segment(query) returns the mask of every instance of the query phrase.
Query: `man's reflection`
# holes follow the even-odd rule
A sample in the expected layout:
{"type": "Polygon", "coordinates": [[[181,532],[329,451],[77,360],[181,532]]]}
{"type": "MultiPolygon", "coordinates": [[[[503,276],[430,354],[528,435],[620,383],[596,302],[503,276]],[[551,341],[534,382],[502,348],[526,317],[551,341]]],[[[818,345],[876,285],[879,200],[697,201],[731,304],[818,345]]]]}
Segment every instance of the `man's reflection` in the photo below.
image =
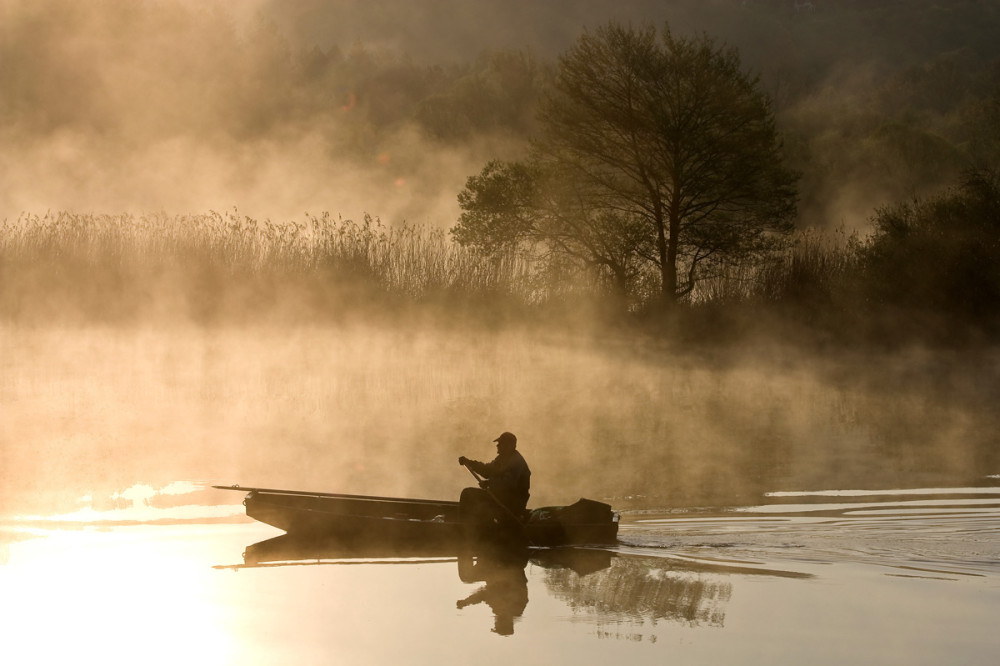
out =
{"type": "Polygon", "coordinates": [[[502,549],[489,552],[482,552],[475,555],[470,552],[461,553],[458,558],[458,569],[460,580],[465,583],[482,582],[486,584],[464,599],[458,601],[456,605],[459,609],[479,603],[486,603],[494,613],[495,623],[493,631],[501,635],[511,635],[514,631],[514,619],[521,616],[528,602],[527,581],[525,570],[528,560],[528,552],[523,549],[502,549]]]}

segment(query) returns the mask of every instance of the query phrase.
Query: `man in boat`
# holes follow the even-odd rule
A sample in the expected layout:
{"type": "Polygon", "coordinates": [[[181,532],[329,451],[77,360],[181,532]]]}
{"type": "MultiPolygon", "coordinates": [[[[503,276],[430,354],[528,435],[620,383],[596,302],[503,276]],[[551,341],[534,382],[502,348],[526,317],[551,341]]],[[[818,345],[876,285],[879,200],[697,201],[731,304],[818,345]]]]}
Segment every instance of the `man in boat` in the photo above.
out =
{"type": "Polygon", "coordinates": [[[482,523],[495,521],[502,524],[513,522],[519,524],[523,520],[529,496],[530,470],[523,456],[516,450],[517,438],[511,432],[504,432],[496,439],[497,455],[491,462],[485,463],[460,456],[459,464],[467,467],[480,479],[479,488],[465,488],[460,496],[460,511],[464,521],[482,523]]]}

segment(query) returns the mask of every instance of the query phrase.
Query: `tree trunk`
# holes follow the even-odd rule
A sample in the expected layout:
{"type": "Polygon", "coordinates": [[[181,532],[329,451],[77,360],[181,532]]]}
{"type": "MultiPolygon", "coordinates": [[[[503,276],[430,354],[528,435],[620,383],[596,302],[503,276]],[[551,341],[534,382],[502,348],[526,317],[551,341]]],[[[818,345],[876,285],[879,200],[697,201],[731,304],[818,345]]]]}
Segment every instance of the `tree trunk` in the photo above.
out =
{"type": "Polygon", "coordinates": [[[668,220],[663,219],[662,209],[657,210],[657,229],[658,235],[657,242],[660,261],[662,284],[661,300],[665,310],[671,310],[676,303],[677,297],[677,270],[678,236],[679,223],[678,215],[672,204],[668,220]]]}

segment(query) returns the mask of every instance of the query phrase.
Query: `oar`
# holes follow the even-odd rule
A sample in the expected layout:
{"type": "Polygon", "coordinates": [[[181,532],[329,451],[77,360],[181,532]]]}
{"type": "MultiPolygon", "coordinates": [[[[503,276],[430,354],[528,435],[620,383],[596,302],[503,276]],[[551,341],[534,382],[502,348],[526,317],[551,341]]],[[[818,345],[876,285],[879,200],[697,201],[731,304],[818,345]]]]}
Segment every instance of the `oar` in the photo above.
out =
{"type": "Polygon", "coordinates": [[[483,486],[483,479],[470,467],[463,464],[473,476],[482,489],[485,490],[495,503],[502,507],[506,512],[515,522],[519,527],[523,535],[531,546],[535,545],[531,539],[527,531],[526,526],[522,520],[512,512],[513,511],[498,499],[491,489],[483,486]]]}

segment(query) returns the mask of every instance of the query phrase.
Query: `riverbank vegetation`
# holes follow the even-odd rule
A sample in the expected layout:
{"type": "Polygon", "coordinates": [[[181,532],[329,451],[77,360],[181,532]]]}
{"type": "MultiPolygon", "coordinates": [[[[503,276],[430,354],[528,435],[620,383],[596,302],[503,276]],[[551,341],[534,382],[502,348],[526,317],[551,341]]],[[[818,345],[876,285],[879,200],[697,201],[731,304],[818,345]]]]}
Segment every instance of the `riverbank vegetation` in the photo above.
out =
{"type": "Polygon", "coordinates": [[[827,344],[889,344],[919,342],[946,345],[996,341],[1000,326],[1000,181],[994,173],[970,173],[963,185],[930,200],[884,207],[873,216],[874,230],[868,235],[806,231],[794,233],[787,248],[756,264],[735,264],[703,283],[666,316],[662,311],[656,284],[626,304],[611,284],[589,275],[570,272],[558,256],[514,252],[486,255],[455,243],[442,229],[389,226],[369,217],[358,222],[321,215],[281,224],[230,212],[188,216],[59,214],[23,217],[0,226],[0,318],[16,322],[128,322],[180,319],[209,323],[240,323],[256,319],[347,322],[360,318],[407,319],[414,316],[463,322],[531,324],[571,328],[601,326],[667,331],[678,339],[729,342],[748,336],[776,335],[827,344]]]}
{"type": "MultiPolygon", "coordinates": [[[[479,39],[441,41],[430,36],[471,34],[465,11],[441,12],[431,27],[403,11],[395,20],[362,3],[263,2],[257,16],[234,16],[225,6],[151,2],[86,4],[48,0],[10,3],[0,54],[10,65],[0,77],[0,220],[0,319],[12,322],[126,322],[185,319],[212,324],[266,319],[341,322],[359,318],[634,328],[675,340],[730,342],[757,335],[844,345],[995,342],[1000,334],[999,176],[1000,170],[1000,10],[985,2],[655,2],[523,3],[530,24],[541,28],[512,49],[479,39]],[[670,198],[673,174],[688,156],[664,149],[676,136],[698,137],[659,112],[677,97],[646,83],[666,82],[694,93],[681,119],[697,118],[707,99],[732,103],[712,107],[712,118],[752,129],[753,151],[701,140],[688,148],[717,169],[697,172],[683,186],[698,196],[670,198]],[[660,106],[582,113],[598,91],[583,83],[615,81],[600,66],[618,67],[608,40],[645,50],[643,94],[660,106]],[[322,199],[331,214],[276,216],[243,207],[240,197],[300,203],[322,199]],[[370,197],[369,215],[336,213],[347,196],[370,197]],[[409,21],[397,42],[380,41],[392,20],[409,21]],[[640,126],[639,149],[610,140],[640,126]],[[496,231],[521,233],[516,243],[497,242],[496,231]],[[203,193],[234,198],[197,206],[203,193]],[[722,73],[703,90],[705,79],[690,73],[722,73]]],[[[483,2],[493,37],[512,32],[509,4],[483,2]]]]}

